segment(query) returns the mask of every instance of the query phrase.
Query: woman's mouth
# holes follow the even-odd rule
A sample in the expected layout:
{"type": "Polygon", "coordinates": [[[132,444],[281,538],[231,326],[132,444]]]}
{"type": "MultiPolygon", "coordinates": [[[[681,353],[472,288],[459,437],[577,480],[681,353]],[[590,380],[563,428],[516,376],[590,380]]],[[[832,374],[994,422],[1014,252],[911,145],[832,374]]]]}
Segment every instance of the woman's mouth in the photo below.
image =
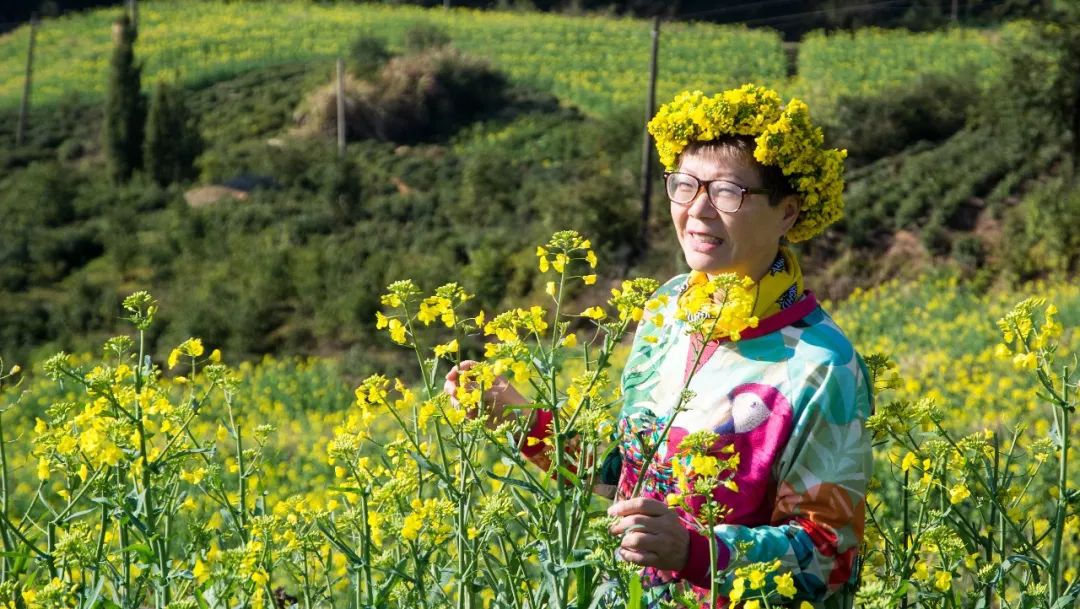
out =
{"type": "Polygon", "coordinates": [[[723,239],[714,236],[706,233],[690,232],[688,233],[689,243],[695,251],[706,253],[711,251],[718,247],[723,243],[723,239]]]}

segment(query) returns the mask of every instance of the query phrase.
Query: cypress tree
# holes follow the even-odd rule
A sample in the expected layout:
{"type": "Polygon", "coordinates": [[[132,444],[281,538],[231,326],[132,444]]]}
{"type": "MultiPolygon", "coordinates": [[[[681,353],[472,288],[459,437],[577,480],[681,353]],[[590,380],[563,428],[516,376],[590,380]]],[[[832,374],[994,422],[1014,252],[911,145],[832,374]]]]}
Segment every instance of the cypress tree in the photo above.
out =
{"type": "Polygon", "coordinates": [[[134,171],[142,167],[143,130],[145,119],[145,105],[141,92],[141,66],[136,63],[133,48],[136,38],[136,31],[126,14],[113,24],[114,49],[110,64],[107,91],[103,139],[110,175],[118,182],[127,181],[134,171]]]}
{"type": "Polygon", "coordinates": [[[150,176],[161,185],[193,179],[197,174],[194,165],[195,160],[202,151],[203,144],[195,118],[187,106],[182,88],[159,81],[152,96],[146,126],[146,138],[143,152],[145,167],[150,176]]]}

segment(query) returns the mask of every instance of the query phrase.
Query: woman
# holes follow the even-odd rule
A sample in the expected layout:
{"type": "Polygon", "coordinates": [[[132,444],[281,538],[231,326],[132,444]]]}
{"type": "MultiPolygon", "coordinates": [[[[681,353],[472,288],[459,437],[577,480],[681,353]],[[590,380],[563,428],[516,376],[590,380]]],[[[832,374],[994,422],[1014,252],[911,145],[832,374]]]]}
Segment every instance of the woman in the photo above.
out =
{"type": "MultiPolygon", "coordinates": [[[[649,125],[663,162],[673,224],[690,272],[671,279],[657,291],[669,303],[658,311],[669,324],[641,322],[623,377],[624,406],[619,420],[620,450],[616,497],[608,513],[617,518],[610,532],[621,537],[620,558],[644,567],[650,607],[689,589],[706,601],[713,574],[719,574],[720,606],[729,605],[728,598],[750,597],[731,574],[740,566],[778,561],[778,568],[766,578],[765,591],[783,581],[777,601],[821,607],[851,607],[857,575],[857,551],[862,537],[866,486],[871,470],[870,438],[863,425],[871,410],[869,375],[850,343],[804,287],[799,262],[783,242],[809,239],[841,215],[843,151],[823,149],[821,132],[810,124],[805,105],[795,100],[783,107],[775,92],[749,85],[707,99],[699,93],[683,93],[661,109],[649,125]],[[672,466],[683,437],[703,429],[719,436],[712,450],[726,458],[737,452],[739,460],[731,484],[715,487],[712,499],[731,509],[710,533],[717,539],[715,564],[710,564],[709,541],[692,523],[705,497],[680,500],[672,466]],[[679,308],[714,275],[731,272],[754,279],[756,327],[743,331],[740,340],[689,333],[687,321],[678,321],[679,308]],[[687,381],[694,397],[683,404],[680,396],[687,381]],[[652,453],[652,462],[639,482],[642,461],[652,453]],[[673,415],[674,419],[664,439],[661,432],[673,415]],[[662,440],[661,450],[647,449],[662,440]]],[[[528,402],[510,385],[500,381],[490,395],[501,417],[503,405],[528,402]]],[[[549,413],[541,412],[529,435],[542,438],[548,431],[549,413]]],[[[543,460],[543,443],[522,449],[533,460],[543,460]]],[[[455,390],[458,368],[447,374],[447,390],[455,390]]]]}

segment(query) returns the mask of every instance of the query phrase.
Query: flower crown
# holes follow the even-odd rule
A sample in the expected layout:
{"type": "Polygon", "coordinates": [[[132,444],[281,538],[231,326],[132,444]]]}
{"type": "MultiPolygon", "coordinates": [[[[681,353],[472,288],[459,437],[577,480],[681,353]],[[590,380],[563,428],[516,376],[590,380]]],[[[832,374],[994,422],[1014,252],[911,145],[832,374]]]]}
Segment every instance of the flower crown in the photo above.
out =
{"type": "Polygon", "coordinates": [[[846,150],[824,149],[821,129],[811,124],[806,104],[794,98],[784,107],[777,92],[766,88],[748,84],[737,89],[729,90],[707,99],[700,91],[680,93],[670,102],[662,106],[647,127],[654,138],[661,161],[668,170],[676,170],[679,156],[691,142],[707,142],[725,135],[755,136],[756,146],[754,157],[759,163],[779,167],[792,186],[801,195],[800,216],[786,236],[790,242],[803,241],[818,234],[843,215],[843,160],[847,154],[846,150]]]}

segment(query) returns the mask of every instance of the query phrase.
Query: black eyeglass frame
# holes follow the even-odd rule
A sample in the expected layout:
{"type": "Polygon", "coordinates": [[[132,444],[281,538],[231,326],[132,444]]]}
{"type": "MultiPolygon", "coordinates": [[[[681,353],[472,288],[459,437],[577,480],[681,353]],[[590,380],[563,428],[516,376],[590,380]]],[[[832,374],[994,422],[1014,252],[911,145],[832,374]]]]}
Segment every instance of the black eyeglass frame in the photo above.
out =
{"type": "Polygon", "coordinates": [[[676,172],[666,171],[661,175],[665,186],[665,194],[668,194],[667,183],[668,178],[672,175],[683,175],[693,179],[698,182],[698,189],[694,194],[687,202],[683,203],[671,199],[670,194],[667,196],[672,203],[685,207],[689,206],[700,194],[703,188],[705,191],[707,200],[714,210],[720,213],[736,213],[740,210],[745,200],[746,194],[771,194],[771,190],[764,188],[747,188],[740,185],[727,179],[702,180],[691,174],[683,172],[676,172]],[[741,193],[739,205],[732,211],[720,210],[715,203],[709,190],[709,186],[715,182],[724,182],[740,189],[741,193]]]}

